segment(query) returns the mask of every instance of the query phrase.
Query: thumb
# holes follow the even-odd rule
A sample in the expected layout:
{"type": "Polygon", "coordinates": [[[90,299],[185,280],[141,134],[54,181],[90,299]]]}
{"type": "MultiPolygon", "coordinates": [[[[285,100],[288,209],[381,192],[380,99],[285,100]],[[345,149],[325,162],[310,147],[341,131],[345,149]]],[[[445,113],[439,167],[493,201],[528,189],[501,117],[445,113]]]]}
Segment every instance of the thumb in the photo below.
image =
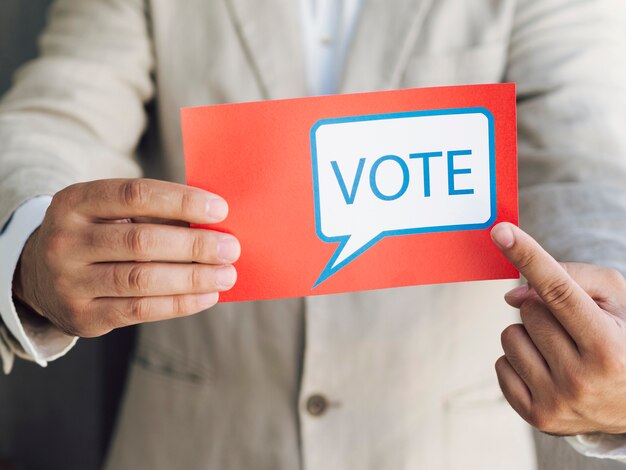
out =
{"type": "MultiPolygon", "coordinates": [[[[581,263],[560,263],[564,269],[596,303],[599,307],[608,312],[621,317],[626,317],[626,286],[620,287],[624,283],[623,278],[620,274],[604,267],[581,263]]],[[[534,288],[527,283],[506,293],[505,300],[509,305],[515,308],[520,308],[522,304],[529,300],[541,300],[534,288]]]]}

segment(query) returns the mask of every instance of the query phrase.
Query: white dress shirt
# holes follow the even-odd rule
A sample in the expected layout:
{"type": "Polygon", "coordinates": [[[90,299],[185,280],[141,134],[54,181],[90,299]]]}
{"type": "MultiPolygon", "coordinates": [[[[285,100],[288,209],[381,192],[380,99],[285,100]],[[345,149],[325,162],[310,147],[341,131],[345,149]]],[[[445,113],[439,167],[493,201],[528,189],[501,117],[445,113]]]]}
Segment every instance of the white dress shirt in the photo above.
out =
{"type": "Polygon", "coordinates": [[[4,336],[5,342],[0,341],[0,355],[3,365],[3,369],[6,374],[10,373],[16,353],[45,367],[47,362],[62,356],[73,347],[77,339],[64,334],[54,327],[47,323],[36,322],[19,316],[12,294],[13,279],[20,255],[29,237],[41,224],[51,200],[50,196],[42,196],[31,199],[17,209],[9,221],[0,233],[0,297],[0,314],[4,325],[12,335],[14,340],[7,337],[6,329],[0,328],[0,335],[4,336]],[[15,343],[15,339],[20,346],[14,350],[8,349],[4,344],[15,343]]]}
{"type": "Polygon", "coordinates": [[[362,4],[362,0],[299,0],[301,13],[306,60],[307,82],[310,95],[324,95],[337,93],[344,68],[344,64],[362,4]]]}
{"type": "MultiPolygon", "coordinates": [[[[47,195],[27,201],[17,209],[10,220],[0,232],[0,318],[14,339],[7,338],[7,332],[0,326],[0,334],[6,341],[19,344],[15,350],[8,349],[0,340],[0,355],[5,373],[9,373],[12,367],[15,354],[34,361],[44,367],[51,361],[66,354],[76,343],[77,338],[64,335],[50,324],[45,327],[19,316],[12,294],[12,281],[19,257],[27,240],[41,223],[51,200],[47,195]]],[[[344,64],[362,4],[362,0],[299,0],[301,13],[304,48],[305,52],[308,90],[311,95],[335,94],[339,89],[344,64]]],[[[626,445],[623,437],[599,435],[594,437],[580,436],[567,439],[578,452],[589,456],[614,459],[626,459],[626,445]]]]}

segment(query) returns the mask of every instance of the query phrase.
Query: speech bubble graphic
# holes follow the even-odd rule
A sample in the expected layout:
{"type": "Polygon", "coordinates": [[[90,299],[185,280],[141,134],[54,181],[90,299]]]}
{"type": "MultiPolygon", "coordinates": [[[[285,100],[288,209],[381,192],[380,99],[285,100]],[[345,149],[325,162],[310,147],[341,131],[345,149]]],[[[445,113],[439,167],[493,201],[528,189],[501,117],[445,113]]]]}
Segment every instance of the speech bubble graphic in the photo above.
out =
{"type": "Polygon", "coordinates": [[[487,229],[496,221],[495,131],[493,115],[486,108],[464,108],[326,119],[318,121],[311,130],[311,138],[316,227],[317,236],[324,242],[340,244],[316,282],[314,288],[329,278],[385,237],[427,233],[487,229]]]}

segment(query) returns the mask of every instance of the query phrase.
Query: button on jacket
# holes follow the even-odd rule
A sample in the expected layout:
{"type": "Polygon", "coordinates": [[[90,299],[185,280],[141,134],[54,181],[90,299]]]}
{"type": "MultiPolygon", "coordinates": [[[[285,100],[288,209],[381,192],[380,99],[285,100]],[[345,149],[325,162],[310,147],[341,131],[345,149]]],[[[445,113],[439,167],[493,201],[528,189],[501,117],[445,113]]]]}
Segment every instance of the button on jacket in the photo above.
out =
{"type": "MultiPolygon", "coordinates": [[[[500,395],[492,366],[499,353],[499,333],[515,316],[501,301],[510,281],[420,287],[281,301],[221,305],[195,317],[143,326],[108,464],[109,468],[304,469],[533,469],[530,433],[500,395]]],[[[141,174],[133,154],[147,123],[159,140],[143,167],[148,174],[166,174],[170,180],[184,181],[178,109],[184,106],[302,96],[307,94],[297,1],[289,0],[150,0],[58,0],[42,42],[43,56],[19,72],[16,85],[0,106],[0,227],[20,204],[36,195],[51,194],[76,181],[141,174]],[[147,121],[144,104],[155,98],[154,116],[147,121]]],[[[522,224],[557,258],[614,266],[624,272],[626,247],[626,111],[626,24],[623,0],[365,0],[340,85],[341,93],[394,88],[507,81],[517,81],[522,224]]],[[[594,463],[553,439],[541,452],[561,452],[572,464],[565,468],[593,468],[594,463]]]]}

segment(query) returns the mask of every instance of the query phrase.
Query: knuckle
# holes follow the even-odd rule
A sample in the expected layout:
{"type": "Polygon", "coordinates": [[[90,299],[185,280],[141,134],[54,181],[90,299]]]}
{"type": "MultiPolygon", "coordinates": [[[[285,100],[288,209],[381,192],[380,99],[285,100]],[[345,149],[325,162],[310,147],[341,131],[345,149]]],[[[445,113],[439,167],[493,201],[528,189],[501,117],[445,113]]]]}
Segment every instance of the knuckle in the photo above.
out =
{"type": "Polygon", "coordinates": [[[523,271],[524,270],[535,263],[536,259],[536,255],[534,251],[526,249],[522,249],[518,254],[518,258],[517,263],[518,268],[523,271]]]}
{"type": "Polygon", "coordinates": [[[527,420],[530,424],[541,431],[548,433],[553,432],[556,428],[556,422],[557,420],[554,411],[547,411],[546,409],[535,407],[530,410],[527,420]]]}
{"type": "Polygon", "coordinates": [[[197,198],[195,198],[191,190],[183,189],[180,196],[180,207],[179,209],[181,214],[189,214],[197,210],[198,208],[197,198]]]}
{"type": "Polygon", "coordinates": [[[138,297],[130,300],[128,314],[133,323],[144,323],[149,320],[150,316],[150,311],[149,300],[144,297],[138,297]]]}
{"type": "Polygon", "coordinates": [[[63,256],[68,249],[72,246],[72,235],[67,231],[60,229],[53,229],[48,232],[46,238],[44,245],[44,252],[49,259],[56,259],[60,256],[63,256]]]}
{"type": "Polygon", "coordinates": [[[532,409],[526,418],[529,424],[541,431],[545,423],[545,418],[543,412],[536,409],[532,409]]]}
{"type": "Polygon", "coordinates": [[[522,321],[523,325],[530,326],[536,328],[545,323],[545,316],[544,316],[546,307],[541,301],[533,299],[529,299],[522,304],[520,308],[520,317],[522,321]]]}
{"type": "MultiPolygon", "coordinates": [[[[51,282],[54,291],[57,295],[62,296],[70,294],[75,291],[77,284],[75,279],[71,279],[63,273],[58,274],[60,275],[55,275],[51,282]]],[[[71,302],[71,297],[69,301],[71,302]]]]}
{"type": "Polygon", "coordinates": [[[501,343],[504,348],[507,348],[515,342],[520,336],[523,326],[519,324],[510,325],[503,330],[501,334],[501,343]]]}
{"type": "Polygon", "coordinates": [[[609,377],[621,377],[626,376],[626,350],[622,347],[618,349],[611,347],[599,347],[594,352],[595,358],[599,366],[599,371],[600,373],[609,377]]]}
{"type": "Polygon", "coordinates": [[[75,183],[63,189],[55,194],[52,199],[51,203],[51,207],[55,209],[59,208],[64,210],[68,207],[73,207],[79,199],[86,183],[75,183]]]}
{"type": "Polygon", "coordinates": [[[567,383],[567,388],[569,397],[575,402],[579,402],[583,400],[588,396],[590,387],[587,385],[590,383],[583,379],[580,375],[572,373],[568,373],[566,381],[567,383]]]}
{"type": "Polygon", "coordinates": [[[60,328],[64,331],[80,337],[86,337],[89,333],[89,328],[85,321],[85,316],[83,306],[76,301],[71,299],[65,299],[65,314],[60,321],[60,328]]]}
{"type": "Polygon", "coordinates": [[[115,293],[120,296],[124,296],[126,293],[128,288],[127,281],[127,276],[123,273],[122,265],[116,263],[111,265],[111,280],[113,287],[115,293]]]}
{"type": "Polygon", "coordinates": [[[504,371],[504,370],[507,366],[506,361],[507,363],[507,360],[505,356],[501,356],[496,360],[495,365],[496,374],[497,374],[499,378],[504,371]]]}
{"type": "Polygon", "coordinates": [[[150,285],[150,273],[142,266],[138,265],[129,267],[122,264],[114,264],[112,268],[112,280],[115,293],[120,296],[126,296],[130,293],[136,293],[140,295],[146,292],[150,285]]]}
{"type": "Polygon", "coordinates": [[[545,433],[553,435],[560,435],[563,431],[563,425],[571,416],[571,411],[568,403],[563,400],[552,397],[545,402],[541,402],[533,405],[529,411],[529,415],[527,420],[532,426],[545,433]]]}
{"type": "Polygon", "coordinates": [[[63,314],[56,317],[54,323],[56,327],[66,334],[72,336],[77,336],[83,338],[93,338],[101,336],[111,331],[111,328],[107,328],[99,321],[97,316],[94,316],[91,306],[92,302],[68,297],[62,299],[64,307],[63,314]]]}
{"type": "Polygon", "coordinates": [[[151,193],[150,185],[146,181],[139,179],[131,179],[122,184],[121,189],[121,197],[124,204],[130,207],[140,208],[145,208],[148,204],[150,199],[151,193]]]}
{"type": "Polygon", "coordinates": [[[197,299],[194,296],[184,295],[173,297],[172,304],[172,312],[173,316],[186,316],[202,311],[207,307],[201,305],[197,299]]]}
{"type": "Polygon", "coordinates": [[[193,260],[199,261],[207,258],[206,254],[209,247],[203,234],[196,234],[192,240],[191,248],[193,260]]]}
{"type": "Polygon", "coordinates": [[[205,271],[199,266],[192,266],[190,273],[190,281],[191,289],[195,292],[200,292],[206,285],[204,273],[205,271]]]}
{"type": "Polygon", "coordinates": [[[186,296],[177,296],[173,298],[172,312],[174,316],[180,316],[186,314],[190,309],[190,302],[186,296]]]}
{"type": "Polygon", "coordinates": [[[566,402],[569,403],[586,403],[590,400],[593,400],[596,393],[593,380],[590,380],[588,376],[581,371],[571,368],[563,371],[563,381],[566,386],[563,390],[563,395],[564,399],[560,400],[561,406],[566,402]]]}
{"type": "Polygon", "coordinates": [[[146,259],[149,255],[154,244],[154,240],[149,230],[141,227],[132,227],[127,231],[125,243],[129,251],[135,255],[139,260],[146,259]]]}
{"type": "Polygon", "coordinates": [[[603,268],[603,275],[607,283],[612,286],[622,286],[626,285],[626,280],[620,271],[610,268],[603,268]]]}
{"type": "Polygon", "coordinates": [[[66,316],[66,320],[72,325],[76,327],[80,325],[82,319],[80,310],[77,304],[73,301],[69,299],[65,301],[66,306],[65,308],[66,316]]]}
{"type": "Polygon", "coordinates": [[[49,214],[53,214],[55,215],[61,213],[65,210],[65,199],[67,194],[68,188],[60,191],[55,194],[52,199],[49,206],[48,211],[49,214]]]}
{"type": "Polygon", "coordinates": [[[129,268],[127,273],[126,284],[130,290],[139,294],[144,294],[148,291],[151,284],[151,279],[150,271],[143,266],[137,265],[129,268]]]}
{"type": "Polygon", "coordinates": [[[565,279],[556,279],[545,284],[541,289],[541,297],[545,300],[547,304],[557,307],[570,303],[574,295],[574,291],[571,284],[565,279]]]}
{"type": "Polygon", "coordinates": [[[117,249],[120,245],[120,238],[118,232],[104,228],[98,225],[95,229],[86,231],[84,239],[85,243],[92,247],[100,249],[108,248],[117,249]]]}

